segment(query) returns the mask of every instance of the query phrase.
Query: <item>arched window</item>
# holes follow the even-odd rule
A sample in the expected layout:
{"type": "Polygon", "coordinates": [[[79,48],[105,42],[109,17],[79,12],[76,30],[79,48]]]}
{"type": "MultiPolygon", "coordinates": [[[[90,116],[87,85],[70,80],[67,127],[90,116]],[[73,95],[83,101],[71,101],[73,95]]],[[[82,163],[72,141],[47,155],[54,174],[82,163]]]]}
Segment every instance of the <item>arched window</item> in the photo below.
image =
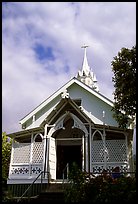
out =
{"type": "Polygon", "coordinates": [[[42,142],[43,137],[42,134],[36,134],[34,137],[34,141],[37,142],[42,142]]]}
{"type": "Polygon", "coordinates": [[[95,141],[99,140],[103,140],[103,138],[102,133],[98,130],[97,130],[93,133],[92,138],[92,140],[95,141]]]}

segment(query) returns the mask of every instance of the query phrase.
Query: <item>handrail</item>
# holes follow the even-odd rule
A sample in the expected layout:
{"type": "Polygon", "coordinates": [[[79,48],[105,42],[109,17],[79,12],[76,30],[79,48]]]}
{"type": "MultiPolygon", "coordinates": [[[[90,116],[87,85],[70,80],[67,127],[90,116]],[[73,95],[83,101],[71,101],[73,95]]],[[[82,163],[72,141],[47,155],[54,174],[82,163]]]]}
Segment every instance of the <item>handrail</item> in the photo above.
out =
{"type": "Polygon", "coordinates": [[[69,163],[67,163],[63,170],[63,184],[64,182],[64,175],[66,169],[67,171],[67,178],[68,180],[69,168],[69,163]]]}
{"type": "MultiPolygon", "coordinates": [[[[43,175],[41,174],[45,172],[43,171],[42,170],[39,174],[34,180],[28,187],[17,201],[17,202],[21,201],[22,197],[27,193],[32,186],[40,176],[41,175],[43,175]]],[[[42,176],[41,178],[41,185],[42,183],[42,176]]]]}

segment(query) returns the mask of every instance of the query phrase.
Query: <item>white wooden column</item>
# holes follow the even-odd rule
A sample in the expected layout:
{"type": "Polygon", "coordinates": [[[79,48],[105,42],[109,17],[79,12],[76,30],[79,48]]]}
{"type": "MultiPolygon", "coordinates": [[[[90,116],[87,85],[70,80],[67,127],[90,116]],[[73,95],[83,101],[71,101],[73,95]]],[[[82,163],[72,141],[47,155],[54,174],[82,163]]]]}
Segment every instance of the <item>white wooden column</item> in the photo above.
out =
{"type": "Polygon", "coordinates": [[[90,172],[92,172],[92,154],[91,156],[92,150],[92,128],[90,123],[89,128],[89,137],[90,145],[89,143],[90,147],[89,145],[90,152],[89,156],[91,157],[89,159],[90,163],[90,172]]]}
{"type": "Polygon", "coordinates": [[[11,170],[13,161],[13,157],[14,145],[14,139],[12,140],[12,144],[11,155],[10,162],[9,175],[9,180],[11,177],[11,170]]]}
{"type": "Polygon", "coordinates": [[[86,170],[84,168],[84,152],[85,154],[84,149],[84,134],[82,137],[82,171],[86,170]]]}
{"type": "Polygon", "coordinates": [[[86,134],[85,137],[85,160],[86,168],[86,172],[88,172],[88,134],[86,134]]]}
{"type": "Polygon", "coordinates": [[[104,169],[108,168],[107,167],[107,153],[106,150],[107,152],[106,147],[106,140],[105,142],[106,139],[105,128],[103,128],[103,140],[104,154],[104,169]]]}
{"type": "Polygon", "coordinates": [[[130,159],[130,156],[132,156],[132,152],[128,152],[130,151],[130,146],[132,147],[132,142],[131,144],[128,148],[128,146],[127,137],[128,139],[128,134],[125,134],[125,141],[126,149],[127,161],[128,167],[128,171],[132,171],[135,169],[131,168],[133,169],[130,169],[130,162],[132,165],[132,159],[130,159]]]}
{"type": "Polygon", "coordinates": [[[106,142],[106,138],[105,125],[105,111],[103,111],[103,141],[104,155],[104,169],[108,168],[107,167],[107,153],[106,142]]]}
{"type": "Polygon", "coordinates": [[[29,169],[29,175],[31,178],[32,173],[31,169],[32,165],[33,151],[33,145],[34,141],[33,137],[33,133],[32,132],[31,139],[30,152],[30,156],[29,169]]]}
{"type": "Polygon", "coordinates": [[[43,136],[44,141],[42,142],[44,142],[44,146],[43,159],[43,165],[44,177],[47,178],[47,173],[46,173],[48,170],[48,164],[47,166],[48,158],[48,146],[47,141],[48,143],[47,138],[47,129],[48,125],[46,123],[44,131],[44,138],[43,136]]]}

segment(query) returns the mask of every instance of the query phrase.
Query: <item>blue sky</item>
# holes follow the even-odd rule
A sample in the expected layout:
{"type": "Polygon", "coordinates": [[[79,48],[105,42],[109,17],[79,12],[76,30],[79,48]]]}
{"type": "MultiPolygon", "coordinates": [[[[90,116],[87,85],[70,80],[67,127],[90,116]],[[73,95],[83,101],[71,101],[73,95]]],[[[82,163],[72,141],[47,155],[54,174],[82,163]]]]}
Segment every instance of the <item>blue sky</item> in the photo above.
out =
{"type": "Polygon", "coordinates": [[[136,2],[61,2],[8,2],[2,4],[2,130],[8,133],[20,130],[19,120],[32,110],[44,100],[68,81],[76,75],[82,64],[84,50],[80,48],[84,43],[88,45],[87,54],[88,62],[91,69],[96,75],[98,82],[100,92],[113,101],[113,93],[114,89],[112,79],[113,73],[111,69],[111,62],[118,53],[122,47],[132,48],[136,43],[136,2]]]}

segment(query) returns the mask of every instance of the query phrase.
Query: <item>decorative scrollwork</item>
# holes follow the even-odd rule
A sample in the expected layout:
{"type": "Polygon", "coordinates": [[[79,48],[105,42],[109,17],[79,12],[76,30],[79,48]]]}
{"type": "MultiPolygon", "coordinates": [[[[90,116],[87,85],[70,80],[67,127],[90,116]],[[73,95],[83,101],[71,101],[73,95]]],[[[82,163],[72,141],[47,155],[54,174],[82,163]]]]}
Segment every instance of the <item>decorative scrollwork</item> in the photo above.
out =
{"type": "Polygon", "coordinates": [[[29,174],[29,168],[27,167],[15,167],[14,169],[14,166],[11,170],[11,174],[13,175],[14,174],[18,175],[17,174],[19,175],[20,174],[29,174]]]}

